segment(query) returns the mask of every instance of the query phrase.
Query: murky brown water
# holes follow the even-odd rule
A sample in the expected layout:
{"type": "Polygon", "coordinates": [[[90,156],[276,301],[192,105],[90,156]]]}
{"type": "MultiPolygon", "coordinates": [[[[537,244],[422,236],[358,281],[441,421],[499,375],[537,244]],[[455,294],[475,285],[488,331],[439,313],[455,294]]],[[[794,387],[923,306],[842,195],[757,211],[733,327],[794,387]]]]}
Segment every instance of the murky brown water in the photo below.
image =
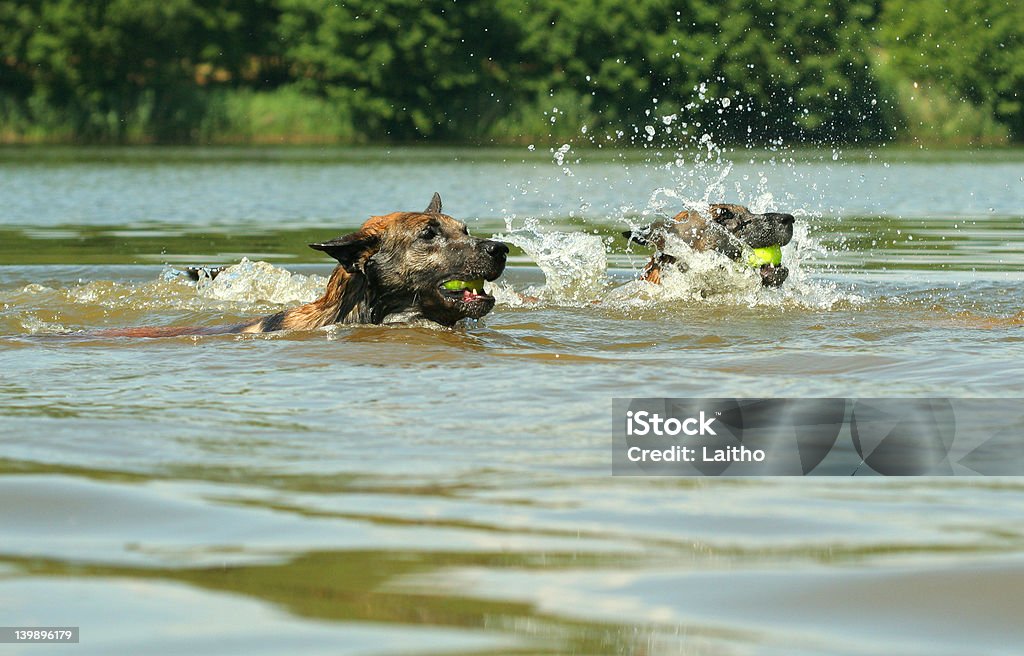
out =
{"type": "Polygon", "coordinates": [[[519,151],[239,150],[7,151],[0,160],[0,624],[81,625],[82,643],[72,647],[4,647],[12,653],[373,653],[1014,654],[1024,638],[1019,616],[1024,603],[1024,484],[1014,479],[852,479],[693,480],[611,478],[609,417],[615,396],[1021,396],[1024,391],[1024,239],[1024,156],[1011,152],[941,157],[896,153],[843,157],[806,153],[793,160],[667,168],[656,158],[581,155],[565,167],[519,151]],[[393,327],[345,327],[300,334],[137,340],[92,336],[98,327],[228,323],[316,297],[331,266],[304,243],[344,233],[371,213],[423,207],[435,189],[476,234],[501,233],[517,245],[494,314],[455,332],[393,327]],[[794,274],[782,291],[765,291],[714,261],[655,290],[631,282],[643,255],[615,237],[620,229],[705,195],[798,213],[798,240],[783,253],[794,274]],[[239,262],[212,285],[197,287],[170,276],[166,264],[239,262]],[[541,296],[539,305],[521,306],[511,290],[541,296]]]}

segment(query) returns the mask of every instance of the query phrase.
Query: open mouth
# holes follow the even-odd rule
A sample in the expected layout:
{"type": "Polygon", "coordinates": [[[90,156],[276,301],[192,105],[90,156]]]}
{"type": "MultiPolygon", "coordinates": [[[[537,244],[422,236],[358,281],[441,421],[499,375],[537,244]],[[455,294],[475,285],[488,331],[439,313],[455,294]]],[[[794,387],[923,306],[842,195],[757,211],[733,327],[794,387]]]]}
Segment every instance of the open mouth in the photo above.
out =
{"type": "Polygon", "coordinates": [[[440,284],[440,291],[442,295],[446,300],[457,301],[464,303],[471,303],[491,300],[494,298],[484,291],[484,278],[468,280],[453,279],[440,284]]]}
{"type": "Polygon", "coordinates": [[[761,278],[762,286],[774,288],[780,287],[788,277],[789,271],[786,267],[782,266],[782,258],[781,245],[777,244],[768,247],[754,248],[748,257],[747,264],[751,268],[756,269],[761,278]]]}

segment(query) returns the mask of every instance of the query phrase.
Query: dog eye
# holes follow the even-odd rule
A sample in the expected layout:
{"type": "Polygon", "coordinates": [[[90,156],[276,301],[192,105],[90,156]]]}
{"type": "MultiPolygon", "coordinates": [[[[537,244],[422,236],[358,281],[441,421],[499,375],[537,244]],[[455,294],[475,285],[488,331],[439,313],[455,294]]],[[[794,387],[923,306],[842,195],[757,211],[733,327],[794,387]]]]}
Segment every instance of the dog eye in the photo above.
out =
{"type": "Polygon", "coordinates": [[[427,226],[419,233],[418,238],[425,240],[431,240],[438,235],[437,229],[433,226],[427,226]]]}
{"type": "Polygon", "coordinates": [[[722,208],[718,212],[717,216],[715,216],[715,221],[720,222],[728,221],[733,218],[733,214],[730,210],[722,208]]]}

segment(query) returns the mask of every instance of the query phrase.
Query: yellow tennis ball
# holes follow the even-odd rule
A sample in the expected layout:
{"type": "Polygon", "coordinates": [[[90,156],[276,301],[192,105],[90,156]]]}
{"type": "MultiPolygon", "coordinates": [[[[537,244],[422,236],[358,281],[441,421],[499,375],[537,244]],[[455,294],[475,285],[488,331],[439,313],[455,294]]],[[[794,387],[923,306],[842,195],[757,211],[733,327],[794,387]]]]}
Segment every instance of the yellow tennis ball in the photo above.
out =
{"type": "Polygon", "coordinates": [[[763,248],[755,248],[749,257],[747,262],[749,266],[757,268],[765,264],[776,266],[781,265],[782,259],[781,245],[774,245],[763,248]]]}

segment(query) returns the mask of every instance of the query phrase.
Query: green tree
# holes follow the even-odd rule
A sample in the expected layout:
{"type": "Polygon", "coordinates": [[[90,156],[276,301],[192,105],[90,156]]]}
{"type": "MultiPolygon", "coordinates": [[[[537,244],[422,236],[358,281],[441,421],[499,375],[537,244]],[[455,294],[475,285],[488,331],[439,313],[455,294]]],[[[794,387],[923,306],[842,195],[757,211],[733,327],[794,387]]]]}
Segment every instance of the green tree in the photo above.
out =
{"type": "Polygon", "coordinates": [[[939,3],[926,0],[905,0],[901,2],[887,2],[879,21],[879,46],[893,67],[910,80],[938,87],[953,97],[981,108],[1009,128],[1013,140],[1024,140],[1024,107],[1021,96],[1024,78],[1024,3],[1001,0],[965,0],[955,3],[939,3]]]}
{"type": "Polygon", "coordinates": [[[568,88],[590,97],[583,100],[599,114],[606,129],[635,125],[658,98],[661,108],[688,105],[695,96],[694,89],[706,82],[707,98],[729,98],[731,110],[722,111],[722,103],[698,103],[686,111],[691,119],[721,128],[718,137],[759,142],[778,137],[820,140],[877,140],[883,133],[884,120],[872,98],[876,91],[868,66],[865,25],[875,11],[872,3],[823,0],[795,0],[784,5],[753,0],[687,0],[683,2],[645,0],[623,3],[612,0],[530,0],[502,5],[511,18],[523,23],[524,39],[517,44],[525,84],[541,95],[568,88]]]}
{"type": "Polygon", "coordinates": [[[4,44],[2,87],[9,101],[32,120],[47,111],[60,113],[77,139],[123,141],[134,127],[159,141],[187,140],[204,110],[202,92],[196,78],[200,63],[237,73],[243,65],[247,17],[254,17],[253,5],[237,0],[198,3],[191,0],[101,0],[82,2],[75,0],[0,1],[0,39],[4,44]]]}
{"type": "Polygon", "coordinates": [[[993,0],[967,0],[952,7],[924,0],[605,0],[149,0],[0,0],[0,139],[38,133],[84,141],[195,141],[208,138],[288,138],[289,129],[315,141],[319,132],[341,139],[505,141],[577,135],[585,124],[593,135],[635,134],[657,114],[673,114],[723,142],[851,143],[886,140],[902,125],[975,124],[974,133],[1024,139],[1022,23],[1024,4],[993,0]],[[914,81],[927,87],[927,91],[904,93],[914,81]]]}
{"type": "Polygon", "coordinates": [[[501,103],[506,97],[507,74],[501,56],[508,42],[514,38],[514,28],[502,22],[492,2],[455,3],[443,0],[351,0],[342,4],[323,0],[279,0],[280,20],[277,29],[286,65],[298,88],[348,106],[368,138],[415,139],[425,137],[451,138],[471,136],[503,109],[501,103]]]}

